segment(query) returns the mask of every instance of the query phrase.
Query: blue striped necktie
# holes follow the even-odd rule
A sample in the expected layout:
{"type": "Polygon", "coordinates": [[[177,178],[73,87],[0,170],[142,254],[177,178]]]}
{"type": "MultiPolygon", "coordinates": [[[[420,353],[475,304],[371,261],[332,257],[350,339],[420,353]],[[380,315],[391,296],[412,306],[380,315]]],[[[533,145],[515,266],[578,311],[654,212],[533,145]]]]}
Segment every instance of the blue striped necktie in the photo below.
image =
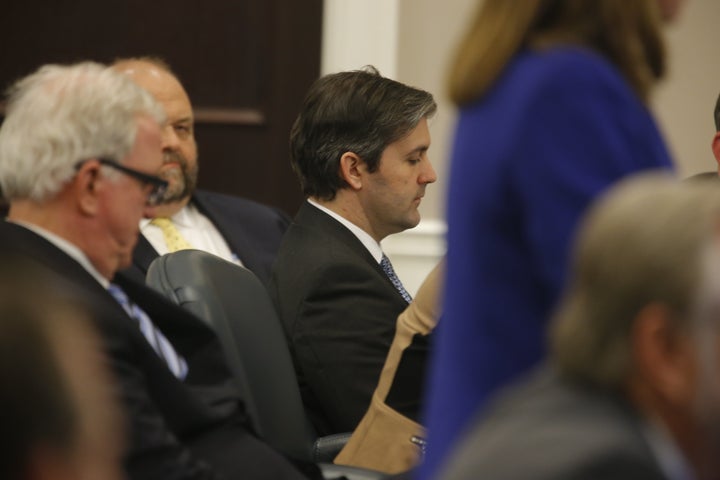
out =
{"type": "Polygon", "coordinates": [[[412,301],[412,297],[406,290],[397,276],[388,257],[384,253],[380,264],[382,269],[391,281],[394,286],[408,304],[412,301]]]}
{"type": "Polygon", "coordinates": [[[126,293],[117,284],[110,284],[108,291],[118,302],[128,314],[133,319],[137,321],[141,331],[158,356],[164,360],[169,368],[176,377],[182,380],[186,377],[188,370],[187,362],[177,353],[172,345],[160,330],[156,328],[149,317],[140,307],[130,300],[126,293]]]}

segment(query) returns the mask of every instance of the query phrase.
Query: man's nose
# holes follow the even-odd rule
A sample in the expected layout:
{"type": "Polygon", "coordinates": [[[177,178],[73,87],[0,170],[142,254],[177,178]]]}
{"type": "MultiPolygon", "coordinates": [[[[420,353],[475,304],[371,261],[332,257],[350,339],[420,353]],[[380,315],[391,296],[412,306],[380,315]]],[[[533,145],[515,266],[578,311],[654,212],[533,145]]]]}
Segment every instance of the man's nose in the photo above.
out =
{"type": "Polygon", "coordinates": [[[162,135],[162,150],[177,150],[179,146],[179,139],[177,134],[175,130],[172,125],[167,125],[163,128],[162,135]]]}
{"type": "Polygon", "coordinates": [[[425,163],[425,167],[421,173],[419,180],[419,183],[424,184],[434,183],[437,179],[437,175],[429,159],[425,163]]]}

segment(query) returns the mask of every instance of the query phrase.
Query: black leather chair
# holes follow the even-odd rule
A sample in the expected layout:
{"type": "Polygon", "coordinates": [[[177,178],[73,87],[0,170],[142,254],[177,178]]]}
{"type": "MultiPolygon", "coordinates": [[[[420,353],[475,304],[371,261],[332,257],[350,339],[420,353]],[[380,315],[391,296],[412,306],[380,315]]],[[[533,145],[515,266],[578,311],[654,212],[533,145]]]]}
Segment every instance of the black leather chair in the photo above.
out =
{"type": "Polygon", "coordinates": [[[206,252],[195,250],[183,250],[156,258],[150,266],[147,275],[147,284],[190,311],[213,327],[220,339],[228,362],[239,382],[247,409],[259,436],[277,450],[292,458],[320,463],[326,478],[342,475],[359,480],[369,480],[385,478],[383,474],[374,471],[334,465],[330,463],[350,437],[350,433],[318,438],[304,410],[292,362],[283,329],[270,298],[264,286],[252,272],[206,252]]]}

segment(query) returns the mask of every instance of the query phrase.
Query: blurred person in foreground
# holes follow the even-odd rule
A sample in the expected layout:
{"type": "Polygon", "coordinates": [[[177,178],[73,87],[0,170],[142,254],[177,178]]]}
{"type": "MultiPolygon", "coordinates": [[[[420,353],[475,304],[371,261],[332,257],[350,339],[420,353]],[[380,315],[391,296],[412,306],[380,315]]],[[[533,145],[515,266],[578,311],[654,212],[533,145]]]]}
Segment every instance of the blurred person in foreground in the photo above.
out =
{"type": "Polygon", "coordinates": [[[158,175],[169,183],[168,188],[162,201],[152,212],[152,217],[141,221],[141,234],[133,253],[133,264],[125,273],[143,281],[149,265],[159,255],[185,248],[193,248],[203,250],[249,269],[265,284],[269,281],[271,268],[284,233],[290,222],[289,217],[282,211],[239,197],[196,189],[199,166],[192,105],[185,89],[168,65],[158,58],[147,57],[117,59],[112,66],[149,92],[162,105],[168,120],[162,131],[163,164],[158,175]]]}
{"type": "Polygon", "coordinates": [[[51,279],[29,263],[0,253],[0,386],[0,427],[3,433],[0,443],[0,478],[8,480],[120,480],[124,478],[121,460],[124,430],[109,371],[96,332],[92,329],[81,303],[57,278],[51,279]]]}
{"type": "Polygon", "coordinates": [[[448,480],[484,478],[521,480],[566,479],[717,479],[720,475],[720,378],[717,374],[720,364],[720,190],[711,182],[677,182],[668,176],[644,175],[622,182],[592,208],[583,223],[575,249],[569,283],[551,326],[549,362],[526,380],[503,391],[485,412],[480,413],[473,428],[437,478],[448,480]]]}
{"type": "Polygon", "coordinates": [[[236,383],[226,363],[217,336],[204,322],[145,286],[115,272],[130,265],[141,218],[148,215],[162,198],[167,183],[156,175],[162,167],[161,130],[165,123],[164,111],[151,95],[125,76],[101,64],[86,62],[67,66],[47,65],[17,82],[10,91],[4,124],[0,128],[0,184],[11,205],[7,220],[0,222],[0,253],[30,259],[77,290],[101,336],[103,349],[118,385],[117,392],[128,421],[128,449],[123,459],[126,473],[131,480],[210,479],[299,479],[304,478],[288,461],[254,436],[236,383]]]}
{"type": "Polygon", "coordinates": [[[666,69],[661,24],[674,16],[680,2],[651,0],[484,0],[459,47],[449,74],[450,99],[460,108],[451,161],[448,195],[448,258],[444,318],[437,332],[429,383],[427,419],[429,443],[421,478],[429,478],[473,413],[483,406],[495,389],[521,374],[545,356],[544,338],[547,321],[565,279],[568,249],[578,220],[592,199],[625,175],[645,169],[671,169],[670,155],[647,106],[652,89],[666,69]]]}

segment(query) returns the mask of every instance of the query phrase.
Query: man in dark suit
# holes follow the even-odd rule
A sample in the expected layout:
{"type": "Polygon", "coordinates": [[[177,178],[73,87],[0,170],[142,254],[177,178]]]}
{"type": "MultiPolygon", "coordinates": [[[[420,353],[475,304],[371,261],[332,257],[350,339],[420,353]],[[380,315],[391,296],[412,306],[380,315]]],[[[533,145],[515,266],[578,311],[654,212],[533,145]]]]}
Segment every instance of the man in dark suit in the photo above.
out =
{"type": "Polygon", "coordinates": [[[138,279],[144,278],[150,263],[159,255],[181,248],[193,248],[207,251],[247,268],[256,274],[264,283],[268,283],[272,264],[290,219],[284,212],[246,199],[196,189],[198,170],[198,156],[194,133],[194,119],[192,107],[187,93],[168,65],[156,58],[143,57],[117,60],[112,67],[127,75],[137,84],[151,93],[164,108],[168,121],[162,132],[163,165],[159,175],[170,184],[163,202],[151,215],[159,220],[144,219],[141,223],[141,235],[134,253],[132,267],[126,272],[138,279]],[[186,243],[181,247],[168,243],[167,229],[180,235],[186,243]]]}
{"type": "Polygon", "coordinates": [[[572,276],[551,327],[550,362],[527,379],[501,393],[486,412],[482,412],[438,478],[453,480],[482,478],[523,480],[602,479],[715,479],[720,475],[720,379],[717,374],[720,360],[720,191],[710,182],[678,182],[666,176],[650,175],[625,181],[592,209],[581,229],[573,261],[572,276]]]}
{"type": "Polygon", "coordinates": [[[202,322],[139,283],[120,275],[110,282],[118,269],[129,266],[141,216],[148,214],[162,197],[166,182],[155,175],[162,167],[161,143],[165,114],[152,96],[119,73],[98,64],[86,63],[66,67],[48,66],[18,82],[8,102],[5,121],[0,129],[0,184],[11,204],[8,219],[0,224],[0,251],[30,259],[78,290],[101,336],[105,353],[119,386],[117,393],[129,421],[129,442],[124,464],[130,479],[304,478],[291,464],[252,435],[237,388],[224,360],[218,339],[202,322]]]}
{"type": "MultiPolygon", "coordinates": [[[[316,427],[322,435],[353,430],[368,407],[395,332],[396,319],[410,300],[381,249],[380,241],[388,235],[416,226],[420,219],[418,207],[427,185],[437,179],[427,155],[430,142],[427,120],[437,109],[431,94],[383,77],[374,69],[323,76],[312,86],[291,132],[292,163],[308,199],[301,207],[284,238],[274,267],[270,290],[287,332],[304,402],[316,427]]],[[[418,335],[405,356],[387,400],[392,407],[412,419],[417,419],[428,339],[418,335]]]]}

